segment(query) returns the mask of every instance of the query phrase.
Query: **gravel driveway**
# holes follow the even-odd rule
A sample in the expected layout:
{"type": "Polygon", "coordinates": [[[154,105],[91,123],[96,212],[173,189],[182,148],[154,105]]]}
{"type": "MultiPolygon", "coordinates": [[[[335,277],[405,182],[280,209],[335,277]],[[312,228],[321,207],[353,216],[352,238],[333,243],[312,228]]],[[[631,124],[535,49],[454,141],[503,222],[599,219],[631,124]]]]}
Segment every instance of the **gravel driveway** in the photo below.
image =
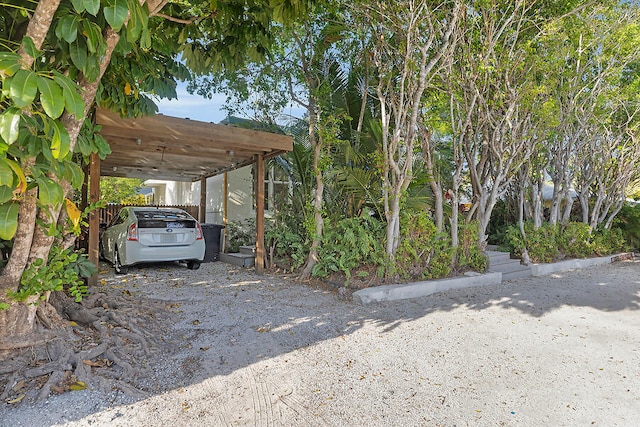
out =
{"type": "Polygon", "coordinates": [[[135,269],[125,278],[104,273],[102,287],[127,290],[142,299],[163,299],[176,315],[165,327],[167,336],[182,340],[176,352],[153,359],[153,374],[148,380],[148,397],[136,401],[117,392],[106,395],[90,390],[69,392],[34,406],[0,404],[0,426],[238,426],[445,426],[640,425],[640,261],[628,261],[571,272],[437,294],[419,299],[360,306],[341,300],[332,292],[271,275],[260,277],[220,262],[205,264],[197,272],[175,265],[135,269]]]}

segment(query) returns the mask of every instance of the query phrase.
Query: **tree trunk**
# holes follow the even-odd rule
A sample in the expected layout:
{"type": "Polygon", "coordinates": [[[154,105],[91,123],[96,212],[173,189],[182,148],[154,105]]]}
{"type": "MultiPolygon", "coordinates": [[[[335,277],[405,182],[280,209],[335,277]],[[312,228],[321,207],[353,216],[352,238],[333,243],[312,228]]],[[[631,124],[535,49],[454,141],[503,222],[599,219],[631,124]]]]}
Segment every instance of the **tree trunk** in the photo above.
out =
{"type": "Polygon", "coordinates": [[[399,195],[396,195],[394,191],[390,201],[390,210],[387,215],[386,242],[386,253],[392,262],[393,262],[397,248],[399,244],[399,236],[400,226],[399,222],[400,212],[400,204],[399,195]]]}
{"type": "MultiPolygon", "coordinates": [[[[36,226],[38,219],[48,222],[56,223],[62,206],[55,207],[51,213],[38,209],[36,202],[37,188],[24,194],[21,200],[18,221],[18,230],[14,238],[14,248],[0,278],[0,289],[14,292],[18,290],[22,273],[30,262],[38,258],[47,260],[54,237],[48,236],[42,226],[36,226]]],[[[7,350],[19,348],[24,345],[32,345],[36,336],[36,313],[38,306],[31,304],[39,299],[39,295],[35,295],[23,303],[8,300],[4,291],[0,293],[0,301],[10,304],[9,310],[0,311],[0,348],[7,350]]],[[[93,104],[100,81],[109,63],[120,36],[109,27],[105,32],[106,53],[102,58],[99,77],[96,81],[89,81],[83,78],[79,82],[82,97],[85,104],[84,116],[80,117],[71,116],[65,112],[61,119],[70,136],[70,150],[73,151],[82,125],[87,114],[93,104]]],[[[48,30],[43,23],[51,24],[53,5],[58,5],[59,1],[48,0],[39,3],[29,24],[26,36],[30,36],[35,41],[39,40],[40,46],[45,37],[29,31],[44,31],[44,36],[48,30]],[[51,13],[51,17],[41,17],[38,13],[51,13]]],[[[61,185],[66,196],[70,188],[69,184],[61,181],[54,174],[49,176],[61,185]]],[[[34,159],[28,159],[21,165],[26,174],[34,163],[34,159]]],[[[23,55],[23,64],[28,64],[28,55],[23,55]]],[[[48,304],[45,300],[40,304],[48,304]]]]}
{"type": "Polygon", "coordinates": [[[444,200],[442,192],[442,188],[441,183],[434,180],[433,179],[430,183],[431,188],[434,195],[435,224],[438,232],[444,232],[444,200]]]}
{"type": "MultiPolygon", "coordinates": [[[[520,231],[524,241],[526,242],[526,234],[524,226],[524,214],[525,194],[523,185],[520,185],[519,190],[518,198],[519,204],[519,210],[518,223],[520,231]]],[[[522,249],[521,256],[521,261],[524,265],[528,265],[531,263],[527,248],[526,243],[522,249]]],[[[523,179],[521,182],[525,181],[523,179]]]]}
{"type": "Polygon", "coordinates": [[[531,192],[533,209],[532,210],[533,223],[535,228],[541,227],[544,219],[543,208],[543,197],[542,193],[543,183],[541,177],[532,187],[531,192]]]}
{"type": "Polygon", "coordinates": [[[299,278],[305,280],[311,277],[313,268],[318,261],[318,253],[321,243],[323,233],[324,221],[322,214],[324,186],[323,175],[320,165],[320,158],[322,154],[322,139],[316,134],[316,124],[320,114],[316,109],[313,101],[310,101],[309,108],[309,135],[314,154],[313,163],[314,172],[316,183],[313,206],[314,214],[314,224],[315,228],[309,253],[304,267],[299,278]]]}

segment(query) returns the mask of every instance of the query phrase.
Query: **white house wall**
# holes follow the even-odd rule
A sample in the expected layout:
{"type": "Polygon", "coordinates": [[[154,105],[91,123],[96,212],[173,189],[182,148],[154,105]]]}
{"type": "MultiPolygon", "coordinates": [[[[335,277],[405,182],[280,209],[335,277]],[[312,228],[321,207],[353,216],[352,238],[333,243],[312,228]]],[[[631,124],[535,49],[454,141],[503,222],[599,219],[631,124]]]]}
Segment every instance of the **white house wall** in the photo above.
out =
{"type": "MultiPolygon", "coordinates": [[[[243,221],[249,218],[255,218],[255,211],[253,207],[253,198],[252,193],[253,189],[252,180],[251,166],[247,166],[227,173],[228,186],[227,219],[234,222],[243,221]]],[[[223,224],[224,218],[224,175],[219,175],[207,179],[206,223],[210,223],[223,224]]],[[[197,190],[199,195],[199,182],[197,190]]]]}
{"type": "Polygon", "coordinates": [[[153,188],[155,203],[162,205],[185,205],[199,204],[199,199],[194,199],[193,194],[193,184],[189,182],[181,182],[158,180],[145,180],[145,186],[148,187],[153,188]]]}
{"type": "MultiPolygon", "coordinates": [[[[227,207],[228,221],[237,222],[255,218],[255,210],[253,206],[252,166],[247,166],[228,173],[228,198],[227,207]]],[[[145,182],[145,186],[154,188],[155,199],[159,204],[178,205],[199,205],[200,193],[200,183],[179,182],[158,180],[149,180],[145,182]]],[[[206,210],[205,223],[224,224],[224,175],[207,178],[206,210]]]]}

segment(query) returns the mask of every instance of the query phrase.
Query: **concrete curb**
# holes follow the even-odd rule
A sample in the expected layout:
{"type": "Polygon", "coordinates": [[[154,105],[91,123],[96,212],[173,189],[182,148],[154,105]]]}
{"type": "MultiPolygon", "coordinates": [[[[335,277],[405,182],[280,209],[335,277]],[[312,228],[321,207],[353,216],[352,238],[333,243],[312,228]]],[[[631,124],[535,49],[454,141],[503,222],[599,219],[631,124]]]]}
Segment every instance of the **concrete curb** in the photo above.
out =
{"type": "Polygon", "coordinates": [[[501,283],[503,273],[497,272],[482,274],[419,282],[404,284],[386,285],[362,289],[353,293],[353,301],[360,304],[366,304],[374,302],[400,300],[420,297],[453,289],[497,284],[501,283]]]}
{"type": "Polygon", "coordinates": [[[531,272],[532,276],[542,276],[557,272],[562,272],[575,269],[579,269],[594,266],[606,264],[611,264],[613,256],[605,256],[605,257],[578,259],[573,259],[545,264],[531,264],[531,272]]]}
{"type": "Polygon", "coordinates": [[[618,261],[629,259],[633,259],[633,253],[621,253],[602,257],[578,259],[573,259],[546,264],[532,264],[531,267],[532,276],[541,276],[557,272],[562,272],[571,270],[612,263],[618,261]]]}
{"type": "MultiPolygon", "coordinates": [[[[483,274],[477,274],[436,280],[402,284],[386,285],[362,289],[353,293],[353,302],[363,305],[375,302],[400,300],[421,297],[444,291],[463,288],[498,284],[502,283],[502,272],[490,272],[483,274]]],[[[634,253],[622,253],[603,257],[567,260],[548,264],[535,264],[531,265],[532,276],[541,276],[553,273],[612,263],[611,262],[634,258],[634,253]]]]}

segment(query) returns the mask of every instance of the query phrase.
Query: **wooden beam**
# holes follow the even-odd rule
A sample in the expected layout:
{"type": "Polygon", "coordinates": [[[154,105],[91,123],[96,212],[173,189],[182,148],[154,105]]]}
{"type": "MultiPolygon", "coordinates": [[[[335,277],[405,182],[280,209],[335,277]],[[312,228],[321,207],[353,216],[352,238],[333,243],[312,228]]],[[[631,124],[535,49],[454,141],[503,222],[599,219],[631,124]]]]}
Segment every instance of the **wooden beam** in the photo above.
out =
{"type": "Polygon", "coordinates": [[[207,193],[207,179],[203,177],[200,180],[200,196],[199,213],[199,217],[198,219],[200,223],[206,223],[206,215],[207,193]]]}
{"type": "Polygon", "coordinates": [[[255,268],[256,273],[260,275],[264,274],[264,206],[264,161],[263,154],[261,153],[257,155],[256,170],[256,174],[255,178],[256,182],[256,241],[255,268]]]}
{"type": "MultiPolygon", "coordinates": [[[[93,210],[89,216],[89,248],[88,252],[89,260],[99,269],[99,219],[98,210],[93,210]]],[[[100,159],[96,153],[92,153],[90,156],[89,175],[90,173],[89,192],[89,203],[94,203],[100,201],[100,159]]],[[[88,286],[95,286],[97,283],[97,274],[88,279],[88,286]]]]}

